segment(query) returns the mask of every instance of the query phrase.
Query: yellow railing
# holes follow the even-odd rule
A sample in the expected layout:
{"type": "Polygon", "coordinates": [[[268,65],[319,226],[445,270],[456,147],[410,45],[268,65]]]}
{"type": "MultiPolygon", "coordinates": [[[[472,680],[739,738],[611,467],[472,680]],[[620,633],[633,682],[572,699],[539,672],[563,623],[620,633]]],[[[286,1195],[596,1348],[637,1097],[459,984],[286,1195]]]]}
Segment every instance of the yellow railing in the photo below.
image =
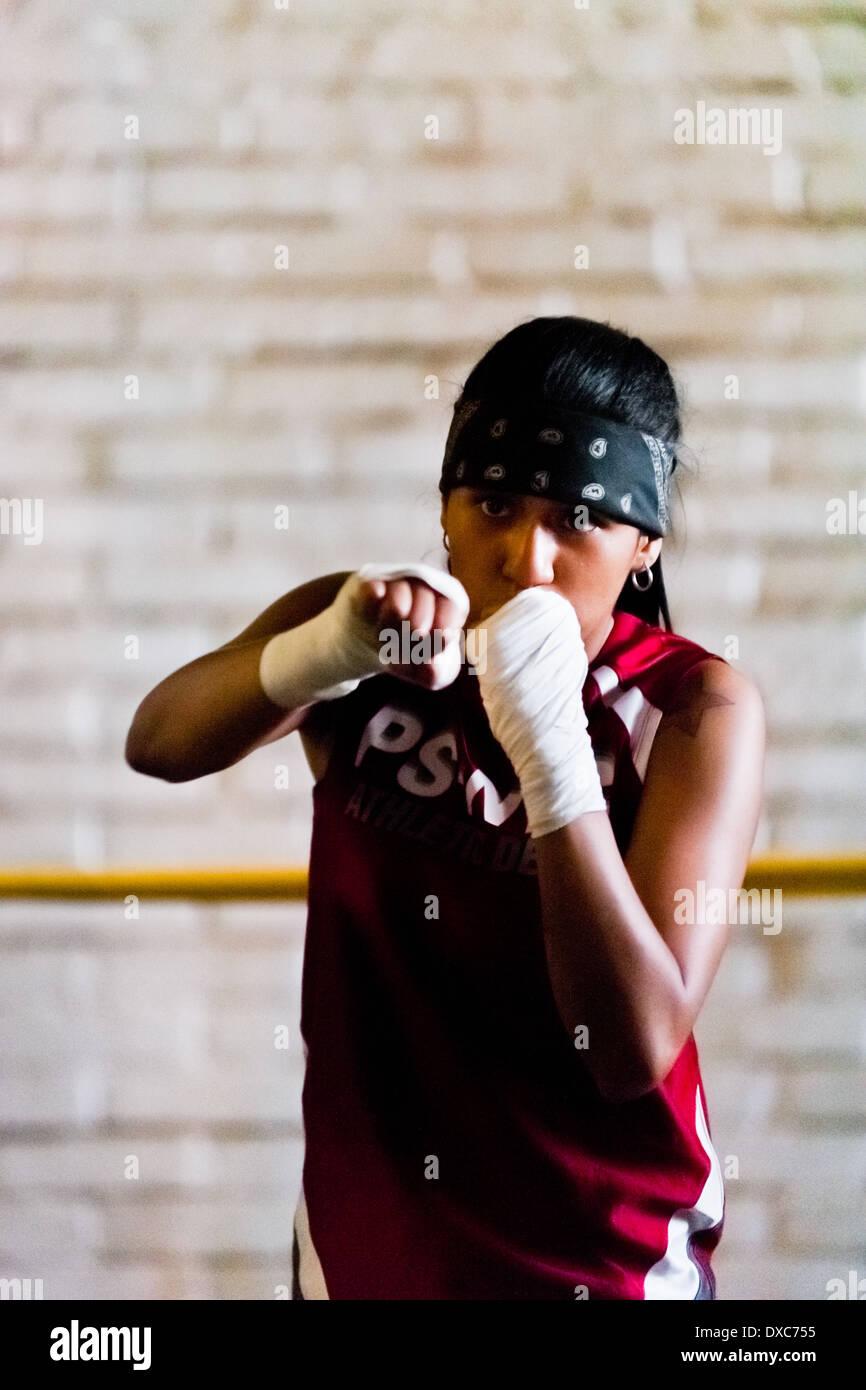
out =
{"type": "MultiPolygon", "coordinates": [[[[308,876],[306,868],[250,867],[145,868],[134,866],[90,871],[61,866],[28,866],[0,868],[0,899],[120,899],[131,894],[141,897],[168,899],[223,900],[303,900],[307,893],[308,876]]],[[[750,863],[743,886],[749,888],[780,889],[791,896],[866,895],[866,853],[853,851],[823,855],[770,854],[757,858],[750,863]]]]}

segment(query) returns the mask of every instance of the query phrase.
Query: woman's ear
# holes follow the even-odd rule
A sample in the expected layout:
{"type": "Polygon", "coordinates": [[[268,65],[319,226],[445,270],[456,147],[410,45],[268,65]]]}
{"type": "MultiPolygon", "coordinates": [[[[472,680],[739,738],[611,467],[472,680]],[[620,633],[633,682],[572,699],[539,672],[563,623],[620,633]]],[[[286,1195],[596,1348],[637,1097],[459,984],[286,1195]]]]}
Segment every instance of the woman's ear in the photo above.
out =
{"type": "Polygon", "coordinates": [[[652,538],[647,535],[641,535],[641,543],[638,549],[638,555],[644,562],[647,567],[653,565],[660,554],[663,544],[663,538],[659,537],[652,538]]]}

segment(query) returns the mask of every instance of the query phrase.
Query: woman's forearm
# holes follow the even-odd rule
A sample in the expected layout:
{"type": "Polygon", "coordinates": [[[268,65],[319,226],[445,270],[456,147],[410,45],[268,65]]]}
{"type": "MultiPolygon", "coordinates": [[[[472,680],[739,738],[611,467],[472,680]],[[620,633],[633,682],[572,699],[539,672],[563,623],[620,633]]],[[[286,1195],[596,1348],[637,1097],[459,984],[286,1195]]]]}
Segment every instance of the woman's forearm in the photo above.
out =
{"type": "Polygon", "coordinates": [[[645,1093],[661,1080],[676,1059],[670,1052],[679,1033],[678,1021],[684,1011],[684,985],[679,965],[640,901],[621,856],[606,812],[597,811],[578,816],[566,826],[536,839],[536,846],[545,948],[554,999],[567,1032],[585,1052],[581,1054],[603,1094],[610,1099],[626,1099],[645,1093]]]}
{"type": "Polygon", "coordinates": [[[285,732],[302,716],[275,705],[263,691],[259,676],[260,653],[270,637],[262,636],[246,644],[219,649],[194,660],[167,677],[148,694],[137,709],[127,737],[125,753],[127,762],[137,771],[171,781],[191,780],[230,767],[282,726],[285,732]]]}

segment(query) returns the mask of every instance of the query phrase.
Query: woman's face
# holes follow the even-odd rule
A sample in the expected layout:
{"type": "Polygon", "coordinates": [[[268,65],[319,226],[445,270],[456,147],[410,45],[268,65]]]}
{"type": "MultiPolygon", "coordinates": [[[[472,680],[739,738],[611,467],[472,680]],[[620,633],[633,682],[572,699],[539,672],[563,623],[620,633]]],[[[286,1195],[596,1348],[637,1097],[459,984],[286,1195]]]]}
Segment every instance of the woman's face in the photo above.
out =
{"type": "Polygon", "coordinates": [[[573,504],[512,493],[487,491],[472,487],[453,488],[442,505],[441,520],[449,539],[451,572],[461,581],[471,601],[467,625],[475,624],[527,587],[547,586],[573,604],[585,639],[608,627],[616,601],[630,573],[654,562],[663,544],[662,539],[648,537],[631,525],[615,522],[589,509],[586,528],[575,529],[573,504]]]}

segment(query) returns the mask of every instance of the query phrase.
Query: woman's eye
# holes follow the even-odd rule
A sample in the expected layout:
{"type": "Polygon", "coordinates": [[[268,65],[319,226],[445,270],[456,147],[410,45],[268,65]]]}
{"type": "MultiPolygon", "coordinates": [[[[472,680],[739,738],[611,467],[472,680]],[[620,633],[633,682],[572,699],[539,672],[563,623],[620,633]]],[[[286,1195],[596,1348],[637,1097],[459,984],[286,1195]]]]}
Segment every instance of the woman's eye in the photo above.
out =
{"type": "Polygon", "coordinates": [[[492,513],[486,510],[487,505],[492,503],[496,506],[503,507],[507,506],[502,498],[491,496],[487,496],[480,499],[480,505],[483,513],[488,516],[498,517],[502,515],[502,512],[496,512],[492,513]]]}
{"type": "Polygon", "coordinates": [[[600,523],[600,517],[594,512],[582,505],[577,505],[574,510],[571,520],[568,524],[571,530],[579,532],[589,532],[595,529],[600,523]]]}
{"type": "MultiPolygon", "coordinates": [[[[576,505],[571,512],[565,512],[562,519],[565,529],[572,533],[589,533],[604,524],[604,518],[584,504],[576,505]]],[[[478,502],[483,514],[493,519],[501,519],[508,514],[509,505],[505,498],[495,495],[489,494],[480,498],[478,502]],[[491,511],[491,507],[498,509],[491,511]]]]}

